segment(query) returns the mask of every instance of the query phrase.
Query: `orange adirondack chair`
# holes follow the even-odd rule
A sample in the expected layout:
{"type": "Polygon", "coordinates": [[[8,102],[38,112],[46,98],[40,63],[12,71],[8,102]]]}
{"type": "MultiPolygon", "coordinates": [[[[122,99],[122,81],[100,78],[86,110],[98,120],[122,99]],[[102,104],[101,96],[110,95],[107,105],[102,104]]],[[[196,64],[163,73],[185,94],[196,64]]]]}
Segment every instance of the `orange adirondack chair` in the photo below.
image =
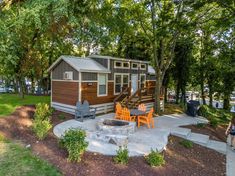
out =
{"type": "Polygon", "coordinates": [[[122,111],[121,120],[131,121],[135,121],[136,116],[135,118],[135,116],[131,116],[130,113],[130,112],[127,108],[123,108],[122,111]]]}
{"type": "Polygon", "coordinates": [[[151,124],[153,129],[154,127],[153,112],[153,108],[151,108],[150,112],[148,114],[144,116],[138,116],[138,129],[140,127],[140,123],[142,123],[147,124],[148,128],[150,128],[150,124],[151,124]]]}
{"type": "Polygon", "coordinates": [[[145,104],[141,104],[138,106],[138,110],[146,112],[146,108],[145,104]]]}
{"type": "Polygon", "coordinates": [[[115,118],[117,119],[121,119],[122,113],[122,107],[120,103],[117,103],[116,106],[115,118]]]}

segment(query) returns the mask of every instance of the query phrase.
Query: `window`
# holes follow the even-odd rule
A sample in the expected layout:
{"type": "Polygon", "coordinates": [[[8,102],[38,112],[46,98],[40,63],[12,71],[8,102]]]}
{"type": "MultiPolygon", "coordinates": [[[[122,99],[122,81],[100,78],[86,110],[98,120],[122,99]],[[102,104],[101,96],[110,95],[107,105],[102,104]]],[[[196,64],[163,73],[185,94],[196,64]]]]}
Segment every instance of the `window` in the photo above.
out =
{"type": "Polygon", "coordinates": [[[130,68],[130,66],[129,62],[128,62],[114,61],[114,68],[130,68]]]}
{"type": "Polygon", "coordinates": [[[71,71],[67,71],[63,73],[63,79],[66,80],[73,80],[73,72],[71,71]]]}
{"type": "Polygon", "coordinates": [[[114,83],[115,87],[114,85],[115,89],[115,94],[121,93],[122,89],[128,87],[129,83],[129,75],[127,74],[115,74],[115,81],[114,83]]]}
{"type": "Polygon", "coordinates": [[[146,75],[140,75],[140,87],[143,88],[144,88],[145,84],[146,77],[144,76],[146,75]]]}
{"type": "Polygon", "coordinates": [[[122,67],[122,63],[120,62],[115,61],[115,68],[121,68],[122,67]]]}
{"type": "Polygon", "coordinates": [[[132,63],[132,69],[138,69],[138,64],[136,63],[132,63]]]}
{"type": "Polygon", "coordinates": [[[107,94],[107,75],[105,74],[99,74],[98,77],[98,96],[106,96],[107,94]]]}
{"type": "Polygon", "coordinates": [[[140,69],[142,70],[146,70],[146,64],[141,64],[140,69]]]}
{"type": "Polygon", "coordinates": [[[123,68],[129,68],[129,63],[127,62],[123,62],[123,68]]]}

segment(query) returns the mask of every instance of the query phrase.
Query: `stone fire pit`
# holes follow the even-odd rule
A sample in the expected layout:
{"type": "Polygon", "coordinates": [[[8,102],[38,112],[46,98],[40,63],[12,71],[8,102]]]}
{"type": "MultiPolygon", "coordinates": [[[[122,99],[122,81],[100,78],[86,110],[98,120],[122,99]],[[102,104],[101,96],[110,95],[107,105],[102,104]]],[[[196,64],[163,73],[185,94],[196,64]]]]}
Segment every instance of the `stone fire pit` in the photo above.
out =
{"type": "Polygon", "coordinates": [[[129,135],[134,133],[135,132],[135,128],[136,124],[135,122],[131,122],[119,120],[113,119],[105,119],[107,120],[101,119],[97,124],[97,129],[102,132],[108,133],[109,134],[126,135],[128,136],[129,135]]]}
{"type": "Polygon", "coordinates": [[[135,122],[131,122],[113,119],[101,119],[96,125],[98,131],[94,133],[92,137],[99,140],[109,143],[114,144],[120,146],[127,145],[128,141],[128,136],[134,133],[135,131],[136,124],[135,122]]]}

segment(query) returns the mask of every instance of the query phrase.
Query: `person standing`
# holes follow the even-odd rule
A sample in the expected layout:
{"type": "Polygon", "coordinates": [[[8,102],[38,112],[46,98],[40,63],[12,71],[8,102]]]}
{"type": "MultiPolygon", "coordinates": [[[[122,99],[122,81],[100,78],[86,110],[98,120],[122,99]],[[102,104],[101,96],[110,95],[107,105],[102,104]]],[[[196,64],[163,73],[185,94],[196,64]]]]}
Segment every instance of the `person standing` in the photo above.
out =
{"type": "Polygon", "coordinates": [[[230,134],[231,136],[231,146],[234,151],[235,149],[235,115],[233,115],[233,117],[230,123],[229,124],[229,125],[225,133],[226,135],[230,134]]]}

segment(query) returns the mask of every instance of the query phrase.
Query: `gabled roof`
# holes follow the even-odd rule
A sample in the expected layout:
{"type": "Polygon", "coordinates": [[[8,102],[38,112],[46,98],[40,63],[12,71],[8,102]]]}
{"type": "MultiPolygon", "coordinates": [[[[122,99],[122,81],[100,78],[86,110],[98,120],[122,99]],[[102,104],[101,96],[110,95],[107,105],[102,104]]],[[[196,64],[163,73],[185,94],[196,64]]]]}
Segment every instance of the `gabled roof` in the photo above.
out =
{"type": "Polygon", "coordinates": [[[59,64],[62,59],[64,61],[76,70],[80,72],[88,72],[105,73],[110,73],[110,70],[109,70],[97,62],[90,58],[84,58],[72,56],[68,56],[62,55],[49,67],[48,72],[50,72],[53,68],[57,66],[58,62],[59,64]]]}
{"type": "Polygon", "coordinates": [[[143,63],[149,63],[149,61],[136,60],[132,59],[121,58],[109,56],[95,55],[91,55],[87,57],[92,58],[96,58],[109,59],[114,60],[129,61],[143,63]]]}
{"type": "Polygon", "coordinates": [[[148,65],[148,74],[153,75],[155,75],[155,71],[153,67],[150,65],[148,65]]]}

